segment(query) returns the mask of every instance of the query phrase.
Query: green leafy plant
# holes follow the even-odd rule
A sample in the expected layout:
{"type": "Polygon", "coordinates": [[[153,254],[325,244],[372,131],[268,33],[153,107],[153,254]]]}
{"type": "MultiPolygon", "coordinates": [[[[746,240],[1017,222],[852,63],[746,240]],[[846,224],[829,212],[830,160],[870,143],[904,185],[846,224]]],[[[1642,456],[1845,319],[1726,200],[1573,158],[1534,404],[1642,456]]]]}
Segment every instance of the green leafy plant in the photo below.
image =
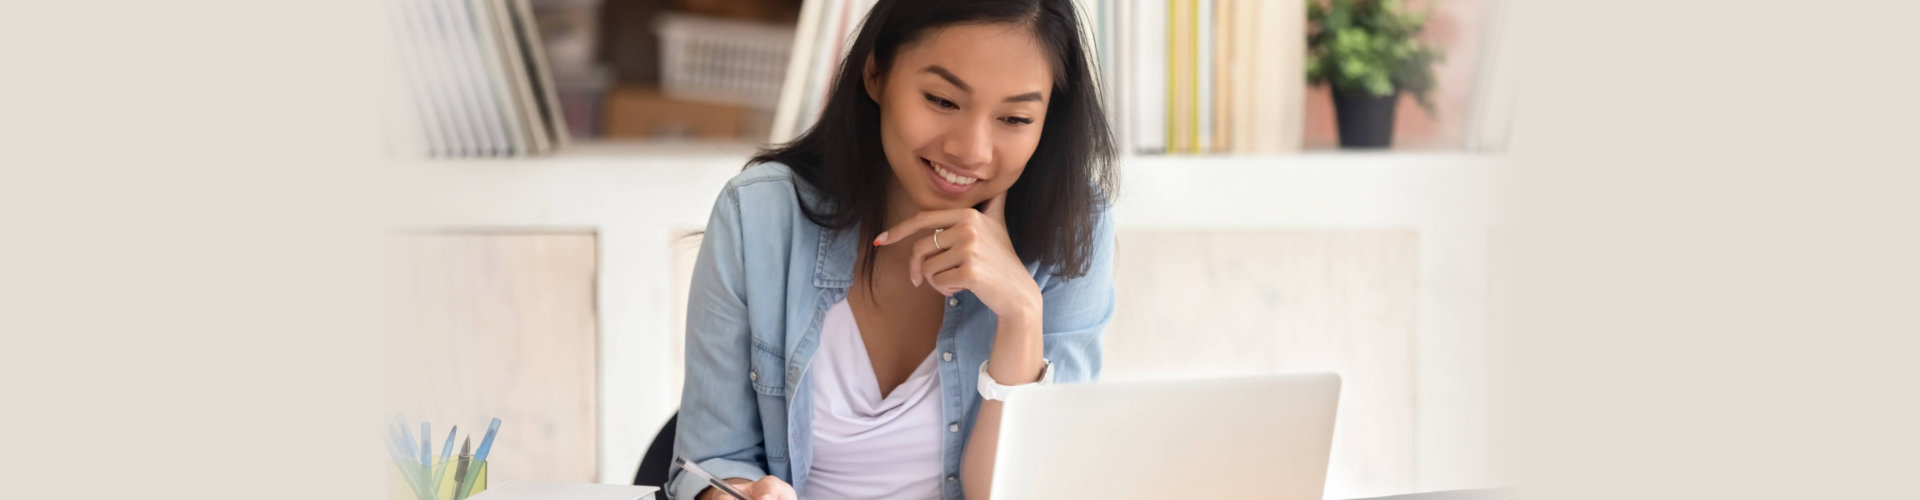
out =
{"type": "Polygon", "coordinates": [[[1325,5],[1316,0],[1309,0],[1308,5],[1309,34],[1306,73],[1311,85],[1331,84],[1335,90],[1363,91],[1379,96],[1393,95],[1397,91],[1408,91],[1430,115],[1435,111],[1428,95],[1435,85],[1432,66],[1444,57],[1439,51],[1416,39],[1425,26],[1427,14],[1405,12],[1402,0],[1326,0],[1325,5]]]}

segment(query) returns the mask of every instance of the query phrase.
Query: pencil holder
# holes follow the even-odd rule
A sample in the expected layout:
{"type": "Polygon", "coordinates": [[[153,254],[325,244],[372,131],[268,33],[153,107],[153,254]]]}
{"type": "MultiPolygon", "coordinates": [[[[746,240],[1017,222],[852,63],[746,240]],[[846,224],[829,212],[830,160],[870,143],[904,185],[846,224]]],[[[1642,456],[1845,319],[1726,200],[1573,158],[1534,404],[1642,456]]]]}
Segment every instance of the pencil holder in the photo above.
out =
{"type": "Polygon", "coordinates": [[[466,480],[472,483],[470,488],[456,481],[458,459],[426,465],[399,461],[389,461],[389,500],[458,500],[484,491],[487,487],[487,463],[483,461],[469,461],[466,480]]]}

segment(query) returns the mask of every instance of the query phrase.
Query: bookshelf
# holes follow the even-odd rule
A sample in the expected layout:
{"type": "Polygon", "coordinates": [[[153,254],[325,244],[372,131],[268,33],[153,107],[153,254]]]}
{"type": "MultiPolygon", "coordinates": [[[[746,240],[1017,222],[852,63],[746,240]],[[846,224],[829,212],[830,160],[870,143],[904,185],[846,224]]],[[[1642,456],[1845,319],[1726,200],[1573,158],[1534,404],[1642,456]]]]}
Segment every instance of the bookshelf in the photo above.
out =
{"type": "MultiPolygon", "coordinates": [[[[1411,486],[1474,485],[1488,475],[1460,458],[1485,445],[1484,374],[1474,371],[1487,360],[1487,284],[1490,236],[1504,226],[1500,185],[1512,163],[1505,154],[1470,151],[1506,148],[1504,139],[1491,148],[1467,140],[1461,150],[1406,149],[1365,151],[1310,148],[1291,152],[1251,154],[1126,154],[1120,159],[1121,191],[1115,215],[1123,236],[1173,232],[1406,231],[1415,235],[1414,377],[1419,380],[1413,446],[1399,452],[1414,455],[1411,486]]],[[[395,219],[401,227],[592,232],[596,237],[599,266],[594,300],[599,323],[599,481],[625,482],[657,429],[678,406],[679,367],[675,323],[677,236],[704,226],[717,193],[761,144],[758,140],[578,140],[544,157],[393,158],[406,200],[395,219]]],[[[806,110],[790,110],[774,122],[794,120],[806,110]]]]}
{"type": "MultiPolygon", "coordinates": [[[[401,43],[407,86],[395,94],[413,96],[413,105],[394,106],[390,120],[397,155],[459,159],[496,156],[537,157],[568,149],[570,140],[593,144],[607,137],[731,137],[749,141],[789,139],[816,116],[843,46],[875,0],[752,0],[741,13],[718,2],[683,1],[635,11],[592,0],[420,0],[430,6],[396,11],[401,43]],[[474,4],[470,13],[481,26],[498,25],[500,29],[444,32],[420,26],[422,17],[449,12],[466,16],[462,1],[474,4]],[[510,26],[536,19],[547,32],[510,26]],[[594,56],[597,45],[613,52],[594,56]],[[445,58],[454,64],[422,64],[445,58]]],[[[1185,154],[1289,154],[1333,147],[1331,102],[1324,89],[1302,89],[1300,58],[1274,56],[1304,52],[1304,4],[1242,0],[1077,0],[1118,142],[1123,150],[1185,154]]],[[[1509,1],[1427,1],[1448,27],[1427,37],[1455,52],[1442,65],[1438,115],[1429,115],[1402,98],[1396,145],[1422,151],[1501,151],[1507,149],[1514,85],[1512,43],[1487,44],[1507,38],[1509,1]]],[[[621,150],[587,144],[589,157],[621,150]]]]}

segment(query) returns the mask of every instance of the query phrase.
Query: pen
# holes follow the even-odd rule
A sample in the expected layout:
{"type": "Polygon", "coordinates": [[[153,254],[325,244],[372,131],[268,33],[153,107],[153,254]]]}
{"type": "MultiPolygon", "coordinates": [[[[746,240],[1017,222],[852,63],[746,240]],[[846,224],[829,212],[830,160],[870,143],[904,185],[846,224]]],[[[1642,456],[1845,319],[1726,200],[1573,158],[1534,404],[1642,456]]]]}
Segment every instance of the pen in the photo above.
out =
{"type": "Polygon", "coordinates": [[[470,437],[463,439],[463,441],[460,454],[457,463],[455,478],[456,482],[455,487],[457,491],[463,483],[464,484],[471,456],[471,442],[470,437]]]}
{"type": "MultiPolygon", "coordinates": [[[[484,467],[494,439],[501,424],[501,420],[496,417],[491,420],[488,430],[483,437],[479,450],[472,458],[473,467],[484,467]]],[[[462,500],[469,496],[473,485],[473,481],[467,481],[455,495],[455,500],[462,500]]]]}
{"type": "Polygon", "coordinates": [[[403,478],[415,492],[417,496],[421,490],[420,480],[410,466],[412,461],[411,454],[407,446],[403,446],[400,439],[398,429],[388,428],[390,435],[386,441],[395,466],[399,469],[403,478]]]}
{"type": "Polygon", "coordinates": [[[400,452],[396,457],[396,464],[413,487],[418,497],[427,486],[425,475],[427,471],[414,468],[412,464],[419,462],[421,457],[416,456],[413,447],[413,438],[402,414],[396,414],[390,432],[397,441],[394,445],[400,452]]]}
{"type": "Polygon", "coordinates": [[[421,421],[421,427],[419,453],[419,460],[422,465],[431,465],[432,456],[430,452],[430,445],[431,439],[430,424],[426,421],[421,421]]]}
{"type": "MultiPolygon", "coordinates": [[[[404,416],[400,414],[396,414],[395,418],[402,435],[402,448],[408,448],[412,447],[415,440],[411,432],[405,422],[404,416]]],[[[409,448],[408,454],[411,461],[416,462],[420,461],[421,457],[414,455],[409,448]]]]}
{"type": "Polygon", "coordinates": [[[457,425],[453,425],[450,429],[441,453],[440,456],[440,461],[444,463],[447,461],[451,454],[453,446],[452,440],[455,438],[457,431],[457,425]]]}
{"type": "Polygon", "coordinates": [[[484,436],[478,452],[475,455],[475,461],[481,462],[485,462],[488,456],[495,437],[502,421],[497,417],[492,419],[488,429],[484,436]]]}
{"type": "Polygon", "coordinates": [[[736,489],[728,483],[701,468],[692,462],[687,460],[683,457],[676,456],[674,460],[674,464],[687,471],[692,472],[706,479],[714,487],[739,500],[751,500],[742,492],[736,489]]]}
{"type": "Polygon", "coordinates": [[[451,465],[449,458],[452,451],[453,444],[453,440],[457,432],[457,424],[449,428],[449,433],[445,441],[437,463],[432,466],[432,477],[430,490],[436,498],[439,490],[443,482],[444,473],[451,465]]]}
{"type": "Polygon", "coordinates": [[[423,462],[428,459],[423,451],[416,455],[415,440],[411,431],[402,413],[395,413],[395,423],[402,435],[401,448],[406,451],[408,460],[402,466],[402,471],[415,478],[415,487],[417,492],[424,492],[429,485],[427,475],[430,471],[425,467],[413,467],[413,464],[423,462]]]}

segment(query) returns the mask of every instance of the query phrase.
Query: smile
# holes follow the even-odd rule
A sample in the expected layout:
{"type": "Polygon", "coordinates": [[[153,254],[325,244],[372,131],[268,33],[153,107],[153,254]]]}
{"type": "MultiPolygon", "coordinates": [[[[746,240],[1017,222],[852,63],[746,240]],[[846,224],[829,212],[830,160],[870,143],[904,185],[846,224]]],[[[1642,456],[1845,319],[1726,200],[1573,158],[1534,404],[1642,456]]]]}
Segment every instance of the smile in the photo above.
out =
{"type": "Polygon", "coordinates": [[[929,167],[930,176],[933,180],[935,185],[941,190],[950,193],[962,193],[968,191],[982,179],[958,174],[922,157],[921,161],[929,167]]]}

